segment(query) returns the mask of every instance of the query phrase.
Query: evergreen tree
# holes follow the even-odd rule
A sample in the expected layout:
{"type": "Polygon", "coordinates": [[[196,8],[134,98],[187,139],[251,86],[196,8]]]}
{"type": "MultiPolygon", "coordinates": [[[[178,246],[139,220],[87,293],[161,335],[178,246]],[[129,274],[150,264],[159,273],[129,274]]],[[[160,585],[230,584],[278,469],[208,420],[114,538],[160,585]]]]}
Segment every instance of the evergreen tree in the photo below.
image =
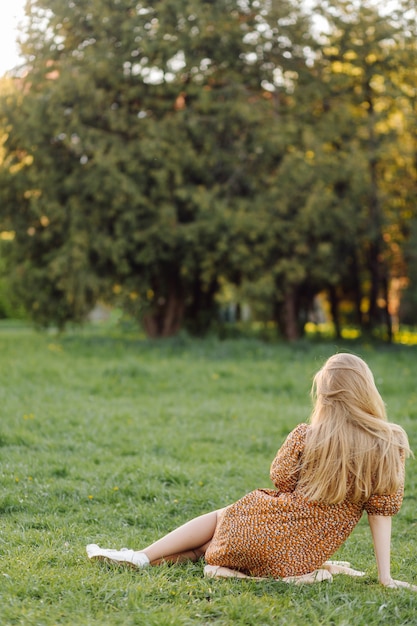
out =
{"type": "MultiPolygon", "coordinates": [[[[15,266],[22,293],[38,322],[54,320],[61,325],[70,319],[81,319],[101,294],[110,300],[115,296],[142,315],[149,335],[167,335],[177,331],[183,320],[194,332],[208,327],[221,274],[234,279],[252,259],[245,237],[240,236],[239,216],[256,223],[259,183],[257,176],[281,147],[266,147],[273,108],[263,85],[273,80],[277,49],[271,57],[273,27],[267,25],[269,2],[249,1],[203,2],[181,0],[134,4],[127,0],[72,0],[35,0],[28,4],[29,28],[23,49],[29,64],[18,102],[2,103],[7,122],[13,129],[7,142],[9,182],[8,210],[17,232],[15,266]]],[[[282,60],[291,42],[287,35],[292,26],[282,23],[282,60]]],[[[280,14],[287,17],[290,3],[280,3],[280,14]]]]}
{"type": "Polygon", "coordinates": [[[15,231],[11,264],[16,286],[36,322],[63,325],[70,320],[82,320],[98,299],[117,302],[140,318],[151,336],[167,336],[184,325],[193,332],[205,332],[213,319],[220,285],[228,280],[249,297],[262,301],[286,338],[299,337],[317,292],[328,291],[336,327],[340,330],[338,305],[341,298],[353,299],[359,324],[374,328],[381,309],[387,313],[390,279],[407,271],[401,251],[406,241],[415,191],[415,45],[413,37],[412,0],[403,0],[403,13],[386,15],[370,1],[335,0],[319,4],[309,16],[302,2],[270,0],[164,0],[136,3],[124,0],[33,0],[28,2],[28,31],[23,48],[27,62],[27,74],[16,82],[16,90],[1,97],[0,112],[7,135],[0,184],[3,228],[15,231]],[[313,17],[322,14],[327,32],[318,35],[313,17]]]}
{"type": "MultiPolygon", "coordinates": [[[[340,167],[340,178],[334,189],[342,205],[350,204],[350,217],[356,227],[356,236],[351,238],[349,247],[341,246],[347,254],[345,266],[349,271],[338,281],[341,293],[352,294],[356,303],[358,322],[370,331],[383,321],[386,325],[388,337],[392,335],[389,298],[391,278],[404,268],[398,253],[403,244],[407,220],[405,208],[412,211],[415,182],[415,169],[410,148],[413,142],[410,136],[415,125],[410,112],[415,80],[404,68],[416,63],[416,51],[414,39],[403,15],[398,12],[383,13],[385,7],[378,7],[372,2],[357,3],[344,0],[319,4],[316,9],[327,19],[328,30],[317,66],[320,70],[322,83],[325,87],[322,109],[322,129],[325,123],[324,144],[340,167]]],[[[412,3],[403,3],[408,5],[408,14],[411,18],[412,3]]]]}

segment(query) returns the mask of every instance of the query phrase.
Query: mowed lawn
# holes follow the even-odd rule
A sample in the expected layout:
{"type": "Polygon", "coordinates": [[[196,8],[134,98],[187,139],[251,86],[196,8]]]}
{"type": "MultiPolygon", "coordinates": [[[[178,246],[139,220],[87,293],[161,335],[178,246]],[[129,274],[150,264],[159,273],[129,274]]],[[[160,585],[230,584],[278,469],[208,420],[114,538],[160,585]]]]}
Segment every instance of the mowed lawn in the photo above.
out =
{"type": "MultiPolygon", "coordinates": [[[[62,335],[39,334],[29,329],[0,327],[0,461],[0,624],[5,625],[178,625],[326,625],[417,624],[417,594],[404,590],[387,590],[378,585],[369,529],[365,517],[337,556],[366,571],[366,579],[334,578],[334,582],[298,587],[275,581],[210,580],[203,577],[203,562],[136,571],[88,561],[84,546],[92,541],[107,547],[141,547],[194,516],[224,506],[256,487],[270,487],[269,465],[290,428],[308,419],[311,406],[309,394],[313,374],[333,351],[351,351],[365,358],[372,368],[392,419],[406,428],[413,448],[417,453],[417,347],[301,342],[293,346],[263,343],[256,340],[193,340],[182,337],[167,341],[152,341],[114,329],[85,329],[62,335]]],[[[392,567],[393,576],[417,583],[416,459],[408,460],[405,501],[393,524],[392,567]]]]}

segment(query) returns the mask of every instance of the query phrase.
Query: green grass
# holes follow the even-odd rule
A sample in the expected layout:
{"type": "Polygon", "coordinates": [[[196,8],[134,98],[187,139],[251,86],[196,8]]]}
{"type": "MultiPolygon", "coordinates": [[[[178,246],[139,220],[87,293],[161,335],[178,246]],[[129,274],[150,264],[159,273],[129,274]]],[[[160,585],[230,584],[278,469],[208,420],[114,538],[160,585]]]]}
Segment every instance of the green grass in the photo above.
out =
{"type": "MultiPolygon", "coordinates": [[[[407,428],[412,446],[417,451],[417,347],[301,342],[294,346],[266,344],[253,339],[192,341],[184,337],[162,342],[149,342],[133,333],[95,330],[75,331],[61,337],[8,326],[0,330],[1,377],[0,396],[0,529],[0,624],[5,625],[175,625],[327,625],[416,624],[417,596],[405,590],[387,590],[378,585],[369,530],[364,518],[337,556],[368,572],[365,581],[336,576],[333,582],[298,588],[274,581],[204,580],[202,563],[152,568],[140,572],[87,561],[84,545],[93,541],[108,547],[140,547],[195,515],[226,505],[256,487],[269,487],[269,465],[288,431],[308,417],[310,409],[309,389],[313,373],[332,352],[342,349],[354,350],[369,362],[388,407],[390,418],[407,428]]],[[[416,460],[409,460],[404,505],[394,521],[392,575],[416,583],[416,460]]]]}

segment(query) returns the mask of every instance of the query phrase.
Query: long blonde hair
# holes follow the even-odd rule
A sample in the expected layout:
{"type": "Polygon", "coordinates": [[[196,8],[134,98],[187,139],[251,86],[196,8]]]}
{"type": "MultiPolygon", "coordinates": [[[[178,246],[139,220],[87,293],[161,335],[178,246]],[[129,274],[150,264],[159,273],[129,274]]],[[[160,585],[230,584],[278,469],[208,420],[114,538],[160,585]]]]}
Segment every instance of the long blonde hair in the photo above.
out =
{"type": "Polygon", "coordinates": [[[299,487],[307,498],[331,504],[342,502],[346,497],[353,502],[364,502],[373,494],[394,494],[403,480],[403,457],[410,454],[407,436],[401,427],[387,421],[385,406],[375,384],[373,374],[365,362],[357,356],[346,353],[339,353],[329,358],[313,380],[312,394],[315,404],[310,420],[312,426],[307,436],[301,467],[299,487]]]}

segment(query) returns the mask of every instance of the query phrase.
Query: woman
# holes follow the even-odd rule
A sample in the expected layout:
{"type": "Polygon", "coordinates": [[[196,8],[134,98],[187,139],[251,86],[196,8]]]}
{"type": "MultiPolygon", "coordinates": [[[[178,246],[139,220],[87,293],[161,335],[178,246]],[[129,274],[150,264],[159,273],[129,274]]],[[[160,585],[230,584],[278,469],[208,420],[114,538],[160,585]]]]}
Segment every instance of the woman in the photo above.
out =
{"type": "Polygon", "coordinates": [[[257,489],[226,508],[206,514],[192,520],[140,551],[103,549],[93,543],[87,546],[88,557],[141,567],[166,561],[196,560],[205,555],[207,575],[269,577],[298,582],[309,582],[331,578],[331,573],[364,574],[351,569],[348,564],[327,561],[349,536],[366,510],[373,539],[380,584],[390,587],[404,586],[417,590],[413,585],[392,579],[390,568],[391,517],[399,511],[402,502],[404,485],[404,462],[410,451],[406,434],[402,428],[387,421],[384,403],[376,387],[372,373],[363,360],[351,354],[342,353],[332,356],[315,376],[312,391],[314,407],[309,424],[300,424],[289,435],[271,465],[271,477],[276,489],[257,489]]]}

